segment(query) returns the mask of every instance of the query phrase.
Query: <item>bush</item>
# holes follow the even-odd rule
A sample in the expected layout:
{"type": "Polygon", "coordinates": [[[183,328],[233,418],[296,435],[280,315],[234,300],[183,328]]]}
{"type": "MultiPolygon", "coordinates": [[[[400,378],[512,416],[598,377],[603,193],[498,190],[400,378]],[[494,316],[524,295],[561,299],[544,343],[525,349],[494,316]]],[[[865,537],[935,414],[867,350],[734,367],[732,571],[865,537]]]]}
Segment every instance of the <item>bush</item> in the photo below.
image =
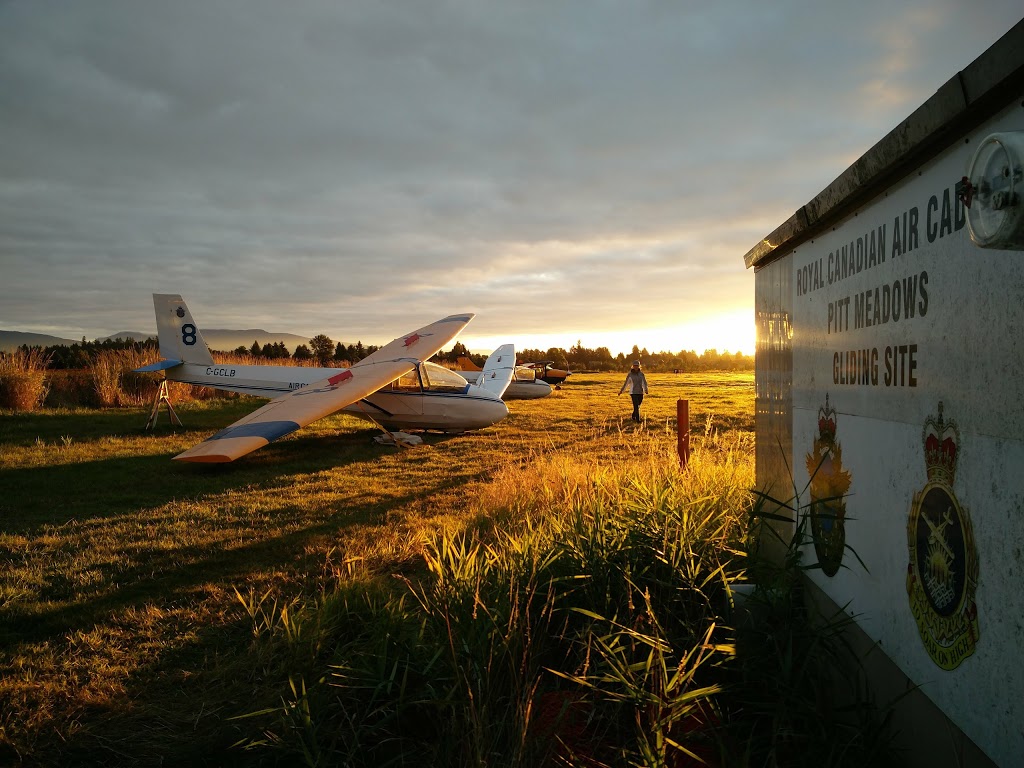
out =
{"type": "MultiPolygon", "coordinates": [[[[163,378],[163,374],[152,372],[141,373],[134,370],[154,361],[157,352],[151,347],[139,345],[132,347],[94,349],[89,356],[80,351],[87,367],[82,369],[50,368],[53,363],[49,351],[38,348],[23,348],[10,353],[0,353],[0,409],[30,411],[40,407],[56,408],[129,407],[148,406],[153,400],[163,378]]],[[[238,398],[239,394],[169,381],[169,396],[173,403],[238,398]]],[[[240,365],[253,365],[264,362],[247,354],[215,353],[216,362],[240,365]]],[[[298,365],[290,359],[275,361],[276,365],[298,365]]]]}
{"type": "Polygon", "coordinates": [[[142,351],[130,349],[100,351],[90,362],[89,369],[92,375],[95,393],[98,403],[101,407],[128,406],[139,406],[152,399],[158,385],[158,379],[147,374],[135,374],[133,369],[145,365],[150,355],[142,351]]]}
{"type": "Polygon", "coordinates": [[[17,350],[12,353],[0,353],[0,408],[6,408],[18,411],[33,411],[42,404],[47,394],[46,368],[48,360],[39,349],[26,350],[17,350]]]}
{"type": "Polygon", "coordinates": [[[49,389],[45,402],[45,406],[51,408],[64,408],[95,407],[98,403],[91,373],[86,370],[58,370],[49,372],[49,389]]]}

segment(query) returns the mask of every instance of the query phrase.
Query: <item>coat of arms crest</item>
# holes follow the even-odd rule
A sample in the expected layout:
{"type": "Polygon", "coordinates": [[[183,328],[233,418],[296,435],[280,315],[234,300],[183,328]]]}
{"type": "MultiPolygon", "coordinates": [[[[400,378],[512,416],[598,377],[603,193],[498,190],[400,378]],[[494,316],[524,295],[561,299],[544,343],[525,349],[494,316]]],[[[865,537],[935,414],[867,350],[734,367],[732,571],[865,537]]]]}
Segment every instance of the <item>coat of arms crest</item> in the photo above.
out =
{"type": "Polygon", "coordinates": [[[852,483],[851,473],[842,467],[842,445],[836,440],[837,413],[829,403],[829,397],[826,393],[825,405],[819,409],[817,428],[818,433],[813,443],[812,451],[806,455],[805,461],[810,478],[810,494],[811,502],[809,506],[813,544],[822,572],[831,577],[835,575],[840,568],[845,547],[845,520],[846,512],[845,497],[852,483]]]}
{"type": "Polygon", "coordinates": [[[975,596],[978,580],[978,560],[971,519],[953,491],[959,448],[959,431],[955,422],[945,420],[941,401],[937,418],[928,416],[922,435],[928,483],[913,497],[907,528],[909,559],[906,584],[911,610],[928,654],[937,665],[951,671],[974,652],[979,636],[978,618],[975,596]]]}

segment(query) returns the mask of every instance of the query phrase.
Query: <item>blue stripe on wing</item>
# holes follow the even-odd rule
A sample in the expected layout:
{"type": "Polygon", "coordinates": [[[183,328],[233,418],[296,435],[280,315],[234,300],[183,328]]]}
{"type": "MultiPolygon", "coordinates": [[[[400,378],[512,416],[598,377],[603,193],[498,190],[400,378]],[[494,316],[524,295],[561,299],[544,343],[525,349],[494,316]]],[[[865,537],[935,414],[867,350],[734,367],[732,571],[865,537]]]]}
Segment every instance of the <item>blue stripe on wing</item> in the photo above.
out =
{"type": "Polygon", "coordinates": [[[209,441],[232,438],[259,437],[271,442],[299,429],[300,425],[293,421],[266,421],[227,427],[209,438],[209,441]]]}
{"type": "Polygon", "coordinates": [[[176,367],[182,364],[182,361],[170,359],[172,360],[163,360],[158,362],[134,369],[133,372],[155,372],[165,370],[176,367]]]}

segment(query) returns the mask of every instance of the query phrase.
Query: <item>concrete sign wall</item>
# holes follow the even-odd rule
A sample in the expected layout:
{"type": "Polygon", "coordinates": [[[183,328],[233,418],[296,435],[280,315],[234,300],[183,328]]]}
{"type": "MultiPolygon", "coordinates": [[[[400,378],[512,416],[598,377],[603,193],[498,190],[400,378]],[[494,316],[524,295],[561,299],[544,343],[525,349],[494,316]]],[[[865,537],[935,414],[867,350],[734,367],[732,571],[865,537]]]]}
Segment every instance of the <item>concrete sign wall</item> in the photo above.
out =
{"type": "Polygon", "coordinates": [[[999,765],[1017,764],[1024,749],[1024,665],[1019,658],[1024,639],[1024,298],[1024,251],[979,249],[970,239],[960,185],[976,144],[995,131],[1024,131],[1024,110],[1018,102],[975,129],[850,214],[771,265],[792,273],[792,457],[805,527],[812,538],[805,555],[823,564],[811,577],[837,605],[847,605],[863,629],[939,707],[999,765]],[[867,570],[848,551],[854,549],[867,570]]]}

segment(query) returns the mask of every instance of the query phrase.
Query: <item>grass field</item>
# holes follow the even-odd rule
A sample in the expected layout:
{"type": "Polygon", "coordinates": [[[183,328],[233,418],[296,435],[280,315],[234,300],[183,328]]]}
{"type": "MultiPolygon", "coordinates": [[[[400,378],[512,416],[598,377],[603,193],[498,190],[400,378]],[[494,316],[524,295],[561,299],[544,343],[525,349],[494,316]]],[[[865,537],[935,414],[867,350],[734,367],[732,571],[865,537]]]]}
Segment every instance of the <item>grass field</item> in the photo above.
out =
{"type": "Polygon", "coordinates": [[[230,746],[252,734],[253,724],[229,718],[278,703],[285,683],[254,640],[254,605],[274,605],[276,611],[331,591],[354,562],[377,572],[411,572],[421,566],[424,543],[435,530],[458,531],[486,517],[488,498],[538,490],[500,487],[546,476],[529,467],[560,460],[598,465],[641,464],[674,451],[676,400],[688,398],[695,445],[707,434],[728,435],[744,447],[747,477],[752,479],[753,374],[651,375],[643,427],[630,424],[628,396],[616,397],[622,375],[580,373],[547,399],[511,403],[509,419],[480,433],[457,436],[427,435],[423,447],[399,451],[371,442],[376,429],[346,415],[325,419],[232,465],[211,467],[173,463],[171,457],[255,408],[257,401],[237,400],[187,404],[177,408],[185,426],[171,429],[164,416],[154,433],[144,432],[145,409],[49,411],[0,418],[0,764],[247,764],[255,758],[230,746]]]}

